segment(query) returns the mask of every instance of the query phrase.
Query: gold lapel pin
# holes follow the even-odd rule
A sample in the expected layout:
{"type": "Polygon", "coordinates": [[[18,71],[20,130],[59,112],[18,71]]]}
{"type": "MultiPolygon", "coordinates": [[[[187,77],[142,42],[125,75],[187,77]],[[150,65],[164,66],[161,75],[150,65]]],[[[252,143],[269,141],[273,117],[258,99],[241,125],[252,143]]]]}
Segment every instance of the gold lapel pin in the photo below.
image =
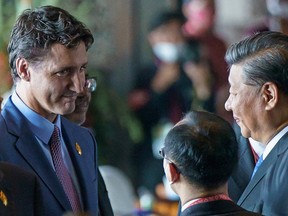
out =
{"type": "Polygon", "coordinates": [[[79,155],[82,155],[82,150],[79,144],[76,142],[75,147],[76,147],[76,151],[77,151],[79,155]]]}
{"type": "Polygon", "coordinates": [[[1,190],[0,193],[0,199],[5,206],[9,205],[8,204],[8,200],[4,192],[1,190]]]}

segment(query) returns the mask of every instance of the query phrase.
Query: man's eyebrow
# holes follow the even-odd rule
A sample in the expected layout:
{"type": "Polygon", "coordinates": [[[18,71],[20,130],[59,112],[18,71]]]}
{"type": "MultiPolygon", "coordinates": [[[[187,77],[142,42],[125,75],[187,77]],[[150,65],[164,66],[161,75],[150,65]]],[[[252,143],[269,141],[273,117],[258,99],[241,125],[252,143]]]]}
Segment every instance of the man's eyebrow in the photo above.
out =
{"type": "MultiPolygon", "coordinates": [[[[56,71],[62,71],[67,70],[72,71],[78,68],[78,66],[60,66],[58,70],[56,71]]],[[[82,63],[81,67],[86,66],[87,66],[88,62],[87,62],[83,64],[82,63]]]]}

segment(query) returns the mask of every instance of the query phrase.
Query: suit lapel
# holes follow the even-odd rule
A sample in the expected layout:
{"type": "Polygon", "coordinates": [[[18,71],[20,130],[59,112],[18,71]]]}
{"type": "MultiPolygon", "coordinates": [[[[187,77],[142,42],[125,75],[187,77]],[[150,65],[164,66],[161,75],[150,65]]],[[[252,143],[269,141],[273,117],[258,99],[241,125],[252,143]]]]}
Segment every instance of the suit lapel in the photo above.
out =
{"type": "Polygon", "coordinates": [[[275,164],[280,154],[287,150],[288,144],[287,146],[288,137],[288,133],[286,133],[278,142],[276,145],[268,155],[259,168],[256,173],[247,186],[239,200],[237,204],[241,205],[245,200],[247,197],[253,190],[261,181],[264,177],[270,170],[275,164]]]}
{"type": "Polygon", "coordinates": [[[56,198],[61,204],[67,210],[71,208],[62,186],[59,181],[51,165],[46,158],[36,139],[32,136],[28,136],[26,133],[26,136],[21,136],[16,144],[16,147],[19,151],[20,153],[27,162],[42,181],[49,189],[50,191],[56,198]],[[41,163],[38,162],[41,161],[41,163]]]}
{"type": "Polygon", "coordinates": [[[93,197],[94,201],[94,206],[97,200],[97,195],[91,193],[97,189],[97,183],[95,188],[91,188],[92,182],[96,180],[97,176],[95,175],[97,168],[95,162],[97,161],[92,158],[89,159],[93,159],[88,161],[87,155],[93,155],[97,153],[95,148],[95,152],[91,152],[91,146],[89,147],[88,143],[92,143],[90,137],[84,136],[79,136],[79,133],[75,133],[74,128],[69,121],[64,118],[61,119],[62,125],[62,134],[64,139],[71,158],[71,160],[75,169],[79,185],[81,189],[81,194],[83,202],[84,208],[87,208],[87,205],[92,205],[87,203],[90,200],[89,197],[93,197]],[[94,164],[95,170],[89,169],[92,162],[94,164]],[[88,167],[87,164],[90,164],[88,167]],[[74,135],[77,134],[77,136],[74,135]]]}
{"type": "Polygon", "coordinates": [[[247,139],[241,136],[239,140],[239,160],[238,164],[231,177],[229,180],[229,194],[231,198],[235,201],[238,201],[243,192],[248,184],[250,180],[254,165],[254,160],[250,145],[250,144],[247,139]]]}
{"type": "Polygon", "coordinates": [[[3,116],[7,122],[8,131],[18,137],[18,139],[15,145],[18,150],[20,154],[27,163],[31,168],[38,176],[41,180],[47,187],[50,191],[61,204],[67,210],[71,209],[69,202],[61,185],[52,167],[46,158],[38,142],[35,137],[31,132],[25,118],[13,104],[9,100],[6,105],[8,106],[7,109],[3,110],[3,116]],[[41,161],[41,163],[38,162],[41,161]]]}
{"type": "Polygon", "coordinates": [[[243,137],[241,134],[240,127],[236,124],[234,127],[237,138],[239,149],[239,160],[236,175],[232,175],[232,177],[239,187],[245,188],[249,182],[255,165],[254,158],[251,148],[250,143],[247,138],[243,137]]]}
{"type": "Polygon", "coordinates": [[[240,182],[243,182],[243,178],[247,179],[247,181],[244,181],[248,183],[252,174],[255,164],[254,159],[250,145],[250,144],[247,139],[241,136],[239,140],[239,160],[238,164],[239,168],[237,168],[241,171],[238,173],[242,175],[241,176],[237,176],[237,179],[241,179],[242,181],[240,182]]]}

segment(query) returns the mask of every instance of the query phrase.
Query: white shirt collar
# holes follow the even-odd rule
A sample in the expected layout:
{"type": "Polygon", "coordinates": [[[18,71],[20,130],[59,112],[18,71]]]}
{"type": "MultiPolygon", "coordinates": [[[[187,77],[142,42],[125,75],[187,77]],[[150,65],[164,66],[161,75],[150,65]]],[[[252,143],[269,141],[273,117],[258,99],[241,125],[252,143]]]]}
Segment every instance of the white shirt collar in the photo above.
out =
{"type": "Polygon", "coordinates": [[[284,133],[285,135],[287,131],[288,133],[288,126],[287,126],[283,129],[275,136],[269,141],[263,153],[263,160],[265,159],[275,146],[278,142],[284,135],[284,133]]]}
{"type": "Polygon", "coordinates": [[[263,144],[259,142],[254,140],[255,139],[249,138],[249,141],[252,147],[256,154],[260,157],[263,153],[265,149],[266,146],[263,144]]]}

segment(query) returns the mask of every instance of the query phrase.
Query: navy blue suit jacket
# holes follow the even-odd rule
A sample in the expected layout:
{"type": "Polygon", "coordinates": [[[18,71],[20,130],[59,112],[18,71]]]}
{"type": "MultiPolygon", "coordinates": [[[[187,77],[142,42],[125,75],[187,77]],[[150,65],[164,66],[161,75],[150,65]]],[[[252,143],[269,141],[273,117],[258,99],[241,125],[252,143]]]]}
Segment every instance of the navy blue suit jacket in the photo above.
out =
{"type": "Polygon", "coordinates": [[[264,215],[274,216],[275,215],[288,215],[288,207],[287,202],[288,188],[287,184],[288,168],[288,133],[286,133],[278,142],[262,163],[244,191],[238,202],[239,205],[248,210],[258,212],[264,215]]]}
{"type": "MultiPolygon", "coordinates": [[[[0,116],[0,160],[10,162],[23,168],[34,172],[40,180],[41,194],[45,204],[42,209],[41,216],[56,215],[62,215],[72,209],[63,189],[51,165],[46,158],[33,133],[29,128],[27,120],[12,102],[10,98],[5,105],[0,116]]],[[[66,145],[77,176],[80,188],[84,211],[89,212],[89,216],[98,215],[97,166],[97,161],[96,142],[93,135],[88,129],[81,127],[62,117],[61,118],[62,135],[66,145]],[[77,151],[75,145],[77,142],[80,145],[82,152],[81,156],[77,151]]]]}

